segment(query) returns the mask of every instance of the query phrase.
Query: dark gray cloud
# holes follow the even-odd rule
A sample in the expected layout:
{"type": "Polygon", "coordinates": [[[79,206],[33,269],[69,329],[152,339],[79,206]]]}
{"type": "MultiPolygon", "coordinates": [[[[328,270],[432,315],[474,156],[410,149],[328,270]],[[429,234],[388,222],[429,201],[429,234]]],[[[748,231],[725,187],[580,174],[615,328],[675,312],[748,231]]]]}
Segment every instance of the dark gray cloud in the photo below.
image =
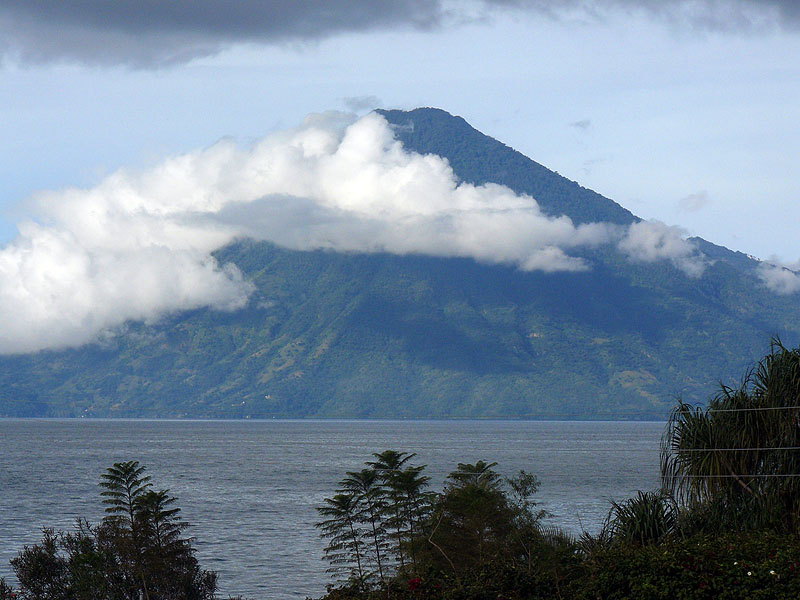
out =
{"type": "Polygon", "coordinates": [[[573,16],[578,15],[601,21],[615,11],[622,10],[631,13],[641,13],[661,19],[679,27],[705,30],[732,31],[744,30],[749,31],[778,27],[789,30],[797,30],[800,26],[800,3],[795,0],[496,0],[490,4],[526,10],[533,10],[559,20],[567,15],[573,16]]]}
{"type": "MultiPolygon", "coordinates": [[[[795,0],[613,0],[609,3],[631,11],[642,12],[664,20],[674,26],[702,31],[735,32],[760,32],[778,28],[789,31],[796,31],[800,29],[800,4],[795,0]]],[[[593,4],[585,1],[579,4],[593,4]]]]}
{"type": "Polygon", "coordinates": [[[103,64],[121,63],[141,67],[168,65],[215,53],[228,45],[240,42],[278,43],[295,40],[313,40],[340,33],[407,27],[424,30],[439,27],[447,13],[438,0],[338,0],[334,3],[327,0],[233,0],[227,3],[216,0],[76,0],[5,0],[0,2],[0,30],[4,54],[14,54],[26,62],[42,62],[61,59],[103,64]]]}
{"type": "Polygon", "coordinates": [[[0,0],[0,55],[31,63],[67,60],[96,64],[119,64],[147,68],[185,62],[194,58],[215,54],[227,46],[241,42],[276,43],[311,41],[342,33],[406,28],[428,30],[489,18],[498,11],[511,10],[557,19],[577,14],[600,22],[614,11],[644,13],[681,27],[726,31],[767,29],[778,27],[789,30],[800,29],[800,4],[795,0],[602,0],[478,0],[464,1],[436,0],[233,0],[226,2],[213,0],[0,0]]]}

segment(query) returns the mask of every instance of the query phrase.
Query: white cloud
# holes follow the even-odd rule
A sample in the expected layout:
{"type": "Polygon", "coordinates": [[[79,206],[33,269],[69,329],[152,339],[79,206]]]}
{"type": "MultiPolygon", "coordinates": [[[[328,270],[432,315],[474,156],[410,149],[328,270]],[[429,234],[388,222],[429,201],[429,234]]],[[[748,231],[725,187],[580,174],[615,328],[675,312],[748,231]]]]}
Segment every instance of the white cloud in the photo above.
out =
{"type": "Polygon", "coordinates": [[[198,249],[142,242],[136,248],[127,242],[118,247],[84,244],[71,231],[28,223],[23,226],[21,235],[0,252],[0,309],[3,315],[0,331],[0,352],[27,352],[52,347],[74,346],[89,342],[98,334],[130,319],[152,321],[171,311],[207,306],[228,310],[244,306],[251,285],[243,281],[240,272],[230,264],[220,268],[209,254],[198,249]]]}
{"type": "Polygon", "coordinates": [[[800,291],[800,261],[792,264],[781,264],[776,258],[772,258],[768,261],[762,262],[758,265],[757,274],[767,288],[776,293],[786,295],[795,293],[800,291]]]}
{"type": "Polygon", "coordinates": [[[678,201],[678,207],[680,211],[687,212],[695,212],[700,210],[707,206],[711,201],[706,190],[702,190],[695,193],[685,196],[678,201]]]}
{"type": "Polygon", "coordinates": [[[117,171],[90,190],[71,189],[40,194],[35,200],[37,219],[20,225],[20,235],[0,251],[0,354],[81,345],[132,320],[154,321],[168,312],[205,306],[231,311],[244,305],[252,288],[233,265],[218,265],[211,253],[242,235],[269,241],[295,250],[326,248],[342,251],[408,253],[468,257],[484,262],[513,264],[524,270],[579,271],[591,268],[583,259],[569,255],[569,250],[616,242],[633,260],[650,261],[667,258],[695,277],[703,265],[679,231],[659,223],[637,223],[628,230],[601,222],[576,226],[569,218],[545,216],[534,199],[493,183],[480,186],[459,183],[445,158],[407,152],[395,138],[385,119],[374,113],[361,118],[339,112],[310,116],[301,127],[272,135],[246,149],[226,139],[207,149],[172,158],[145,172],[117,171]]]}
{"type": "Polygon", "coordinates": [[[618,248],[632,260],[636,262],[651,262],[664,259],[669,260],[677,267],[691,277],[699,277],[705,269],[706,264],[702,255],[692,243],[685,239],[684,233],[680,228],[666,225],[657,221],[641,221],[630,226],[618,244],[618,248]]]}
{"type": "Polygon", "coordinates": [[[347,110],[358,114],[362,114],[381,107],[383,104],[382,100],[376,96],[372,95],[363,95],[359,96],[349,96],[341,99],[347,110]]]}

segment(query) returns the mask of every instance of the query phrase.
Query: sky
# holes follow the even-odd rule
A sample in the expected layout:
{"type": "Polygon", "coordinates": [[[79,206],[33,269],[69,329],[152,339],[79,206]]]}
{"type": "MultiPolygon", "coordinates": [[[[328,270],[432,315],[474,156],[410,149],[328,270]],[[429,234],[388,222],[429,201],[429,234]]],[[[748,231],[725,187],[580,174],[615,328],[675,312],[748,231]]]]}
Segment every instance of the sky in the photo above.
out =
{"type": "MultiPolygon", "coordinates": [[[[84,343],[125,319],[155,319],[166,311],[206,305],[233,310],[247,300],[249,286],[234,269],[215,264],[209,252],[239,235],[250,235],[296,247],[427,252],[511,263],[527,269],[578,270],[588,267],[569,255],[570,248],[613,242],[633,260],[671,259],[690,276],[699,276],[703,266],[680,238],[692,235],[776,262],[791,263],[800,259],[796,230],[800,219],[800,4],[788,1],[696,0],[461,0],[236,1],[195,1],[0,0],[0,308],[26,306],[26,312],[0,328],[0,353],[84,343]],[[533,199],[516,197],[507,190],[459,188],[445,163],[406,154],[392,144],[391,132],[367,114],[373,107],[412,109],[419,106],[441,107],[549,168],[616,201],[652,223],[624,232],[597,223],[587,229],[540,214],[533,199]],[[474,231],[504,234],[510,247],[494,247],[474,231]],[[283,178],[264,179],[264,160],[280,167],[283,178]],[[399,173],[406,174],[402,188],[392,183],[399,173]],[[411,192],[429,200],[414,206],[411,192]],[[298,188],[289,175],[309,183],[298,188]]],[[[800,282],[778,270],[767,283],[795,293],[800,282]]]]}

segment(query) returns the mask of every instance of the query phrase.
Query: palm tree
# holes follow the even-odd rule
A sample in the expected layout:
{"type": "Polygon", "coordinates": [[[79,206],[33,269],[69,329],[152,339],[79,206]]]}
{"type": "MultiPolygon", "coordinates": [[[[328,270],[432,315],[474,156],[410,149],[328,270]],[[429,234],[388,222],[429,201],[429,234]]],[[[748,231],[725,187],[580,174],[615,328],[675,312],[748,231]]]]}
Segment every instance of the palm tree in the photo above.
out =
{"type": "Polygon", "coordinates": [[[385,512],[385,500],[379,485],[378,472],[374,469],[368,468],[353,472],[348,472],[346,477],[341,483],[344,492],[351,494],[358,498],[360,510],[358,514],[358,519],[367,525],[366,535],[371,541],[370,545],[376,564],[380,581],[386,588],[386,575],[385,562],[387,546],[386,528],[383,516],[385,512]]]}
{"type": "Polygon", "coordinates": [[[330,539],[325,549],[325,558],[331,565],[326,572],[333,573],[347,572],[348,578],[355,578],[360,588],[365,582],[365,573],[362,561],[364,550],[363,533],[358,519],[361,509],[358,495],[351,493],[341,493],[329,498],[325,498],[323,506],[316,509],[326,519],[314,525],[322,530],[321,535],[330,539]]]}
{"type": "Polygon", "coordinates": [[[365,463],[376,471],[380,485],[385,513],[385,525],[387,532],[387,536],[395,542],[393,552],[400,564],[400,569],[404,570],[405,566],[403,545],[408,538],[408,530],[407,515],[404,505],[404,493],[399,487],[403,466],[416,455],[393,450],[386,450],[380,453],[372,453],[377,460],[365,463]]]}
{"type": "Polygon", "coordinates": [[[185,546],[185,541],[180,535],[189,525],[180,519],[180,508],[173,506],[176,501],[175,497],[168,496],[169,489],[157,491],[149,490],[136,498],[136,514],[142,533],[142,537],[148,547],[156,552],[154,554],[161,556],[182,551],[185,546]]]}
{"type": "Polygon", "coordinates": [[[121,557],[130,563],[136,576],[142,583],[142,593],[149,600],[149,593],[143,565],[143,533],[138,512],[138,505],[151,486],[149,475],[145,475],[146,468],[137,461],[117,462],[103,473],[99,485],[104,489],[101,493],[108,515],[103,522],[114,531],[121,557]]]}
{"type": "Polygon", "coordinates": [[[147,491],[151,486],[149,475],[143,475],[147,468],[136,461],[116,462],[101,475],[100,487],[104,490],[101,495],[106,506],[105,512],[110,514],[108,518],[129,531],[133,536],[137,529],[136,508],[137,502],[147,491]]]}
{"type": "Polygon", "coordinates": [[[800,521],[800,349],[788,350],[776,338],[771,345],[770,352],[747,373],[739,387],[734,388],[723,385],[706,410],[680,402],[671,415],[662,441],[661,464],[663,486],[685,504],[692,506],[719,507],[720,516],[747,509],[759,524],[771,521],[778,526],[782,523],[795,529],[800,521]]]}

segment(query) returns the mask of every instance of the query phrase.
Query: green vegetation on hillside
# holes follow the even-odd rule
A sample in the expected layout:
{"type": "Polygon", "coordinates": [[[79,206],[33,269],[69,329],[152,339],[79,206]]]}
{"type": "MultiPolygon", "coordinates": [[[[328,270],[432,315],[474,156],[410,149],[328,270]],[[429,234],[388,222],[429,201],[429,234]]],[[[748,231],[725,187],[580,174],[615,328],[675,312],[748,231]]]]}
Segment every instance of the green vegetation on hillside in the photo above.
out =
{"type": "Polygon", "coordinates": [[[81,349],[0,358],[0,414],[9,416],[286,417],[387,417],[666,418],[671,405],[669,395],[696,402],[716,380],[733,378],[773,332],[795,340],[800,318],[789,299],[776,297],[733,275],[725,264],[714,265],[702,282],[689,281],[667,264],[631,267],[624,274],[599,264],[587,273],[557,274],[523,273],[510,267],[481,265],[467,259],[292,252],[261,243],[243,242],[220,253],[220,260],[236,262],[259,288],[249,307],[233,314],[202,310],[176,315],[155,326],[131,324],[126,334],[81,349]]]}

